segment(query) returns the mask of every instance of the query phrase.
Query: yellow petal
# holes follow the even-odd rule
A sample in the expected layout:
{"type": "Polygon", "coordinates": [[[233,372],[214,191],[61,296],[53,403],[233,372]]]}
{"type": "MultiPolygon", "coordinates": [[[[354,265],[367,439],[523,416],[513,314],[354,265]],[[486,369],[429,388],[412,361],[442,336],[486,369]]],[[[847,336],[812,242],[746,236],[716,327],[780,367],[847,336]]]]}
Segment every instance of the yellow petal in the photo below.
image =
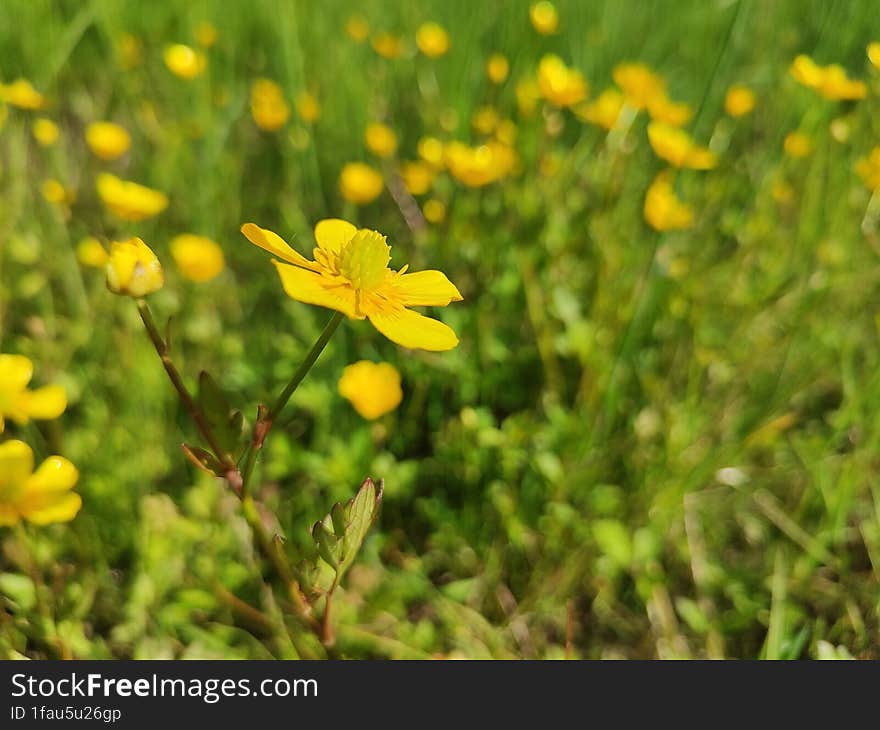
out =
{"type": "Polygon", "coordinates": [[[330,253],[338,253],[344,244],[348,243],[354,236],[358,229],[352,224],[346,221],[339,219],[325,219],[318,222],[314,229],[314,236],[320,248],[330,253]]]}
{"type": "Polygon", "coordinates": [[[18,440],[10,440],[0,444],[0,487],[16,487],[23,483],[31,474],[33,467],[33,452],[27,444],[18,440]]]}
{"type": "Polygon", "coordinates": [[[31,379],[33,371],[33,366],[30,360],[26,357],[19,355],[2,354],[0,357],[0,387],[5,391],[15,392],[24,389],[31,379]]]}
{"type": "Polygon", "coordinates": [[[37,470],[27,481],[25,485],[25,497],[47,492],[55,492],[69,490],[76,484],[79,474],[75,466],[65,458],[58,456],[51,456],[44,460],[37,470]]]}
{"type": "Polygon", "coordinates": [[[396,290],[400,295],[405,306],[446,306],[453,301],[462,301],[462,296],[458,290],[441,271],[434,270],[427,270],[418,272],[405,274],[396,280],[394,285],[396,290]]]}
{"type": "Polygon", "coordinates": [[[431,351],[445,351],[455,348],[459,341],[454,331],[447,325],[437,320],[429,318],[411,310],[402,309],[398,311],[387,313],[370,313],[369,319],[379,332],[401,346],[413,349],[423,349],[431,351]]]}
{"type": "Polygon", "coordinates": [[[74,492],[49,492],[25,498],[19,506],[22,515],[30,522],[37,525],[44,525],[52,523],[67,522],[73,519],[79,511],[82,505],[82,501],[80,495],[74,492]]]}
{"type": "Polygon", "coordinates": [[[317,265],[307,259],[291,247],[279,236],[270,230],[261,228],[253,223],[246,223],[241,227],[241,231],[248,239],[252,243],[277,256],[287,262],[313,271],[317,270],[317,265]]]}
{"type": "Polygon", "coordinates": [[[21,409],[31,418],[43,420],[50,420],[59,417],[67,407],[67,400],[64,388],[58,385],[48,385],[32,391],[28,391],[22,394],[21,409]]]}
{"type": "Polygon", "coordinates": [[[282,282],[283,287],[288,296],[298,301],[325,307],[342,312],[351,318],[363,318],[357,316],[355,312],[354,292],[348,287],[342,286],[326,287],[322,285],[322,278],[319,274],[308,271],[273,260],[282,282]]]}

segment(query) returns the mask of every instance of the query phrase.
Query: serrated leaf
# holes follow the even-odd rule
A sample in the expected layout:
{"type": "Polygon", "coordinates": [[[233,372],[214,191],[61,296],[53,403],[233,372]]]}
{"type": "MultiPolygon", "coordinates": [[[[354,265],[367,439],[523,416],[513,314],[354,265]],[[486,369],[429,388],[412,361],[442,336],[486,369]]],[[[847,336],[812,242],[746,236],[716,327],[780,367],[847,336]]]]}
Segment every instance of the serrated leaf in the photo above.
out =
{"type": "Polygon", "coordinates": [[[188,460],[195,466],[201,470],[216,476],[223,476],[225,471],[217,458],[210,452],[202,448],[184,443],[180,446],[188,460]]]}
{"type": "Polygon", "coordinates": [[[340,542],[339,538],[326,526],[323,521],[317,521],[313,527],[312,532],[312,536],[314,540],[320,556],[338,572],[339,568],[338,557],[340,542]]]}

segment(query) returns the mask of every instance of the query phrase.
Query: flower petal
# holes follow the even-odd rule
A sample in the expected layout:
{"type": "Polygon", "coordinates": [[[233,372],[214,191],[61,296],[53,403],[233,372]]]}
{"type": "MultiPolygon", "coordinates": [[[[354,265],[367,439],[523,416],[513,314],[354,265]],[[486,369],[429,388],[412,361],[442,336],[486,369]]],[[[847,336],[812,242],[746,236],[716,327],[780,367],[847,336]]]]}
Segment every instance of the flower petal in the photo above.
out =
{"type": "Polygon", "coordinates": [[[10,391],[15,392],[24,389],[30,381],[33,373],[33,366],[30,360],[26,357],[19,355],[2,354],[0,357],[0,386],[5,391],[10,391]]]}
{"type": "Polygon", "coordinates": [[[329,253],[338,253],[344,244],[351,240],[357,231],[357,229],[353,224],[341,219],[325,219],[318,222],[315,226],[314,231],[314,235],[319,247],[329,253]]]}
{"type": "Polygon", "coordinates": [[[351,318],[360,318],[355,313],[354,293],[348,286],[325,287],[322,283],[323,279],[319,274],[273,260],[275,266],[281,279],[285,293],[295,300],[329,308],[342,312],[351,318]]]}
{"type": "Polygon", "coordinates": [[[70,489],[76,484],[79,474],[75,466],[65,458],[58,456],[51,456],[46,458],[25,484],[25,495],[28,496],[48,492],[66,491],[70,489]]]}
{"type": "Polygon", "coordinates": [[[67,398],[64,388],[58,385],[48,385],[32,391],[27,391],[21,395],[20,409],[31,418],[43,420],[50,420],[59,417],[67,407],[67,398]]]}
{"type": "Polygon", "coordinates": [[[432,351],[445,351],[455,348],[459,341],[454,331],[447,325],[437,320],[429,318],[411,310],[403,309],[394,312],[369,314],[369,319],[379,332],[401,346],[413,349],[422,349],[432,351]]]}
{"type": "Polygon", "coordinates": [[[26,497],[19,506],[22,515],[30,522],[37,525],[43,525],[60,522],[67,522],[73,519],[79,511],[82,505],[82,500],[79,494],[72,492],[50,492],[26,497]]]}
{"type": "Polygon", "coordinates": [[[33,468],[33,452],[27,444],[18,440],[10,440],[0,444],[0,487],[17,487],[31,475],[33,468]]]}
{"type": "Polygon", "coordinates": [[[442,272],[434,270],[426,270],[402,275],[394,283],[395,290],[399,293],[405,306],[446,306],[453,301],[462,301],[462,296],[458,290],[442,272]]]}
{"type": "Polygon", "coordinates": [[[317,264],[309,261],[291,247],[279,236],[270,230],[261,228],[253,223],[245,223],[240,229],[250,242],[277,256],[287,262],[313,271],[318,270],[317,264]]]}

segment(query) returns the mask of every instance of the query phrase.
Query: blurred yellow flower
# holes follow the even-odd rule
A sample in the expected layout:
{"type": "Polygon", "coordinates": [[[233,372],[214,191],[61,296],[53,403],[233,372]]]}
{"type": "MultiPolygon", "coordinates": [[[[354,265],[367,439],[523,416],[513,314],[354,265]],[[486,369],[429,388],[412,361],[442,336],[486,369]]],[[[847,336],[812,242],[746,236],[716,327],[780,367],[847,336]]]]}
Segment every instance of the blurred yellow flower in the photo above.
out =
{"type": "Polygon", "coordinates": [[[855,100],[865,98],[867,94],[867,86],[861,81],[850,79],[843,67],[837,64],[826,66],[817,65],[809,56],[802,54],[795,58],[789,70],[793,78],[803,85],[814,90],[822,96],[831,100],[855,100]]]}
{"type": "Polygon", "coordinates": [[[877,68],[880,69],[880,42],[871,42],[867,47],[866,51],[870,62],[877,68]]]}
{"type": "Polygon", "coordinates": [[[104,160],[114,160],[125,154],[131,146],[131,137],[125,128],[113,122],[100,121],[89,124],[86,129],[85,136],[87,144],[95,155],[104,160]]]}
{"type": "MultiPolygon", "coordinates": [[[[9,418],[19,425],[26,425],[31,419],[44,420],[51,420],[60,416],[66,408],[67,400],[64,388],[58,385],[50,385],[31,390],[27,388],[33,375],[33,364],[27,357],[20,355],[0,354],[0,433],[5,429],[5,419],[9,418]]],[[[0,469],[0,480],[4,470],[0,469]]]]}
{"type": "Polygon", "coordinates": [[[313,251],[314,260],[310,261],[293,249],[276,234],[249,222],[241,227],[242,232],[251,242],[278,257],[281,261],[273,260],[287,295],[298,301],[334,309],[353,319],[369,319],[379,332],[398,344],[410,348],[440,351],[452,349],[458,344],[458,338],[450,327],[441,322],[422,315],[407,308],[413,306],[445,306],[462,298],[457,289],[442,272],[434,270],[406,274],[406,266],[398,272],[388,268],[390,249],[384,236],[374,230],[360,229],[342,219],[321,220],[313,230],[318,245],[313,251]]]}
{"type": "Polygon", "coordinates": [[[587,96],[588,86],[582,74],[577,70],[566,65],[561,58],[553,54],[548,54],[543,57],[539,63],[537,80],[541,95],[548,101],[558,107],[567,107],[572,106],[584,100],[587,96]]]}
{"type": "Polygon", "coordinates": [[[396,152],[397,146],[397,137],[393,130],[388,126],[382,123],[370,123],[366,129],[364,137],[367,148],[374,154],[382,158],[386,158],[391,156],[396,152]]]}
{"type": "Polygon", "coordinates": [[[139,238],[133,238],[122,242],[112,241],[109,257],[105,267],[108,289],[113,293],[140,298],[161,289],[164,284],[164,274],[161,264],[153,251],[139,238]]]}
{"type": "Polygon", "coordinates": [[[212,23],[205,21],[198,23],[196,28],[195,35],[197,43],[204,48],[212,48],[216,42],[218,35],[217,29],[212,23]]]}
{"type": "Polygon", "coordinates": [[[802,158],[811,154],[813,147],[812,142],[809,136],[802,132],[796,131],[788,134],[785,138],[783,144],[784,150],[787,155],[793,158],[802,158]]]}
{"type": "Polygon", "coordinates": [[[143,47],[140,39],[130,33],[124,32],[119,36],[116,46],[117,53],[122,67],[126,69],[130,69],[140,65],[143,59],[143,47]]]}
{"type": "Polygon", "coordinates": [[[383,190],[384,184],[382,176],[379,172],[365,163],[353,162],[345,165],[340,173],[339,182],[340,191],[345,199],[359,205],[364,205],[368,204],[377,198],[383,190]]]}
{"type": "Polygon", "coordinates": [[[677,167],[705,170],[715,167],[717,163],[717,157],[707,148],[697,145],[685,131],[653,120],[648,126],[648,135],[650,144],[657,156],[677,167]]]}
{"type": "Polygon", "coordinates": [[[284,98],[281,88],[276,82],[266,78],[258,78],[251,84],[250,99],[250,106],[252,118],[258,127],[264,131],[274,132],[281,128],[289,120],[290,110],[284,98]]]}
{"type": "Polygon", "coordinates": [[[363,42],[369,36],[369,26],[366,20],[361,15],[352,15],[347,21],[345,27],[346,32],[350,37],[357,42],[363,42]]]}
{"type": "Polygon", "coordinates": [[[67,189],[61,182],[54,178],[49,178],[42,183],[41,188],[41,193],[45,200],[53,204],[60,205],[65,205],[73,202],[75,196],[72,190],[67,189]]]}
{"type": "Polygon", "coordinates": [[[225,266],[225,261],[223,252],[219,245],[210,238],[193,234],[185,233],[175,236],[170,243],[170,251],[177,267],[185,278],[198,283],[206,282],[214,278],[222,272],[225,266]]]}
{"type": "Polygon", "coordinates": [[[28,445],[17,439],[0,444],[0,526],[15,526],[23,519],[37,525],[67,522],[75,517],[82,505],[81,497],[71,490],[78,480],[78,471],[71,462],[61,456],[49,456],[34,472],[34,453],[28,445]]]}
{"type": "Polygon", "coordinates": [[[44,96],[37,91],[27,79],[20,78],[9,84],[4,84],[0,83],[0,101],[4,102],[21,109],[30,110],[39,110],[46,106],[46,100],[44,96]]]}
{"type": "Polygon", "coordinates": [[[844,117],[840,117],[832,120],[829,125],[829,131],[832,138],[839,143],[844,144],[849,141],[852,130],[850,120],[844,117]]]}
{"type": "Polygon", "coordinates": [[[434,168],[439,169],[443,167],[444,147],[442,142],[435,137],[422,137],[417,144],[417,150],[419,157],[434,168]]]}
{"type": "Polygon", "coordinates": [[[687,123],[693,117],[693,110],[687,103],[678,103],[673,101],[667,96],[665,91],[654,96],[648,103],[648,111],[652,119],[670,126],[679,127],[687,123]]]}
{"type": "Polygon", "coordinates": [[[509,63],[507,58],[503,55],[499,53],[494,53],[489,58],[486,65],[486,75],[493,84],[500,85],[507,79],[509,72],[509,63]]]}
{"type": "Polygon", "coordinates": [[[103,173],[98,176],[96,185],[98,194],[103,203],[115,214],[121,218],[131,221],[138,221],[153,217],[164,211],[168,204],[168,199],[165,194],[134,182],[122,180],[110,173],[103,173]]]}
{"type": "Polygon", "coordinates": [[[418,196],[423,195],[429,191],[434,180],[436,173],[434,169],[426,163],[418,161],[408,161],[401,164],[401,176],[404,182],[405,187],[411,195],[418,196]]]}
{"type": "Polygon", "coordinates": [[[880,190],[880,146],[876,146],[867,157],[863,157],[858,160],[855,168],[857,173],[869,190],[875,191],[880,190]]]}
{"type": "Polygon", "coordinates": [[[345,368],[338,384],[339,393],[348,400],[359,414],[367,420],[374,420],[394,410],[402,401],[401,377],[396,368],[388,362],[376,363],[364,359],[345,368]]]}
{"type": "Polygon", "coordinates": [[[400,57],[403,53],[403,44],[401,39],[397,36],[389,32],[380,32],[373,37],[372,42],[372,46],[375,52],[384,58],[392,60],[400,57]]]}
{"type": "Polygon", "coordinates": [[[184,44],[174,44],[166,47],[163,56],[165,64],[170,71],[179,77],[189,80],[193,79],[204,71],[207,61],[203,53],[184,44]]]}
{"type": "Polygon", "coordinates": [[[477,147],[471,147],[455,140],[445,147],[445,159],[446,165],[453,177],[469,187],[482,187],[507,176],[513,169],[516,163],[516,155],[513,149],[498,142],[492,141],[477,147]]]}
{"type": "Polygon", "coordinates": [[[32,133],[37,142],[43,147],[48,147],[54,145],[57,141],[60,133],[59,128],[56,123],[46,117],[41,117],[34,121],[32,128],[32,133]]]}
{"type": "Polygon", "coordinates": [[[613,87],[603,91],[594,101],[574,107],[575,114],[586,121],[609,130],[613,129],[617,123],[624,105],[624,97],[622,93],[613,87]]]}
{"type": "Polygon", "coordinates": [[[645,64],[636,62],[628,62],[616,65],[612,72],[612,76],[615,82],[621,89],[628,105],[638,110],[646,109],[659,96],[665,95],[665,81],[645,64]]]}
{"type": "Polygon", "coordinates": [[[519,80],[515,88],[518,110],[521,116],[526,117],[531,117],[535,112],[542,95],[536,78],[530,77],[526,77],[519,80]]]}
{"type": "Polygon", "coordinates": [[[76,253],[78,261],[81,265],[93,268],[104,268],[109,258],[109,256],[106,250],[97,238],[89,236],[84,238],[78,243],[76,253]]]}
{"type": "Polygon", "coordinates": [[[647,192],[644,203],[644,213],[645,219],[655,230],[664,231],[685,229],[692,226],[694,215],[692,208],[679,200],[675,193],[669,173],[665,171],[657,175],[647,192]]]}
{"type": "Polygon", "coordinates": [[[482,106],[476,110],[471,120],[472,127],[480,134],[485,135],[491,135],[496,128],[499,122],[499,115],[496,109],[491,106],[482,106]]]}
{"type": "Polygon", "coordinates": [[[311,93],[307,91],[302,91],[297,96],[295,101],[297,112],[301,119],[308,123],[314,123],[319,119],[321,110],[320,105],[316,97],[311,93]]]}
{"type": "Polygon", "coordinates": [[[725,97],[725,110],[727,114],[733,117],[739,117],[747,115],[754,109],[756,102],[754,93],[749,87],[742,85],[734,85],[729,88],[725,97]]]}
{"type": "Polygon", "coordinates": [[[554,5],[550,2],[546,0],[542,0],[532,4],[529,11],[530,21],[537,32],[543,35],[550,35],[557,31],[559,24],[559,18],[558,13],[554,5]]]}
{"type": "Polygon", "coordinates": [[[424,216],[427,221],[433,224],[439,224],[446,218],[446,205],[441,201],[433,198],[428,200],[424,203],[422,211],[424,216]]]}
{"type": "Polygon", "coordinates": [[[496,127],[495,132],[496,139],[503,144],[512,147],[515,143],[518,131],[516,124],[511,119],[504,119],[499,121],[496,127]]]}
{"type": "Polygon", "coordinates": [[[442,56],[447,53],[450,47],[450,39],[448,34],[444,28],[435,22],[429,22],[421,25],[418,29],[416,35],[416,44],[420,51],[425,55],[431,58],[436,58],[442,56]]]}

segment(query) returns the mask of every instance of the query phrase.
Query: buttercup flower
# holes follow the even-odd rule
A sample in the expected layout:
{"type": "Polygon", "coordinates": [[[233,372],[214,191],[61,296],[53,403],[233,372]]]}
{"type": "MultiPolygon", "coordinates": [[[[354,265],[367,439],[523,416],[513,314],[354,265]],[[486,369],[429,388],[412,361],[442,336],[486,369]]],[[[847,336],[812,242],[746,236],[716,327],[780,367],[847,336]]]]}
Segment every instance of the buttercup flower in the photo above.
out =
{"type": "Polygon", "coordinates": [[[546,0],[542,0],[531,5],[529,13],[531,23],[537,32],[543,35],[549,35],[555,33],[558,28],[559,22],[558,13],[554,5],[546,0]]]}
{"type": "Polygon", "coordinates": [[[56,205],[66,205],[73,202],[75,196],[72,190],[67,189],[61,182],[54,178],[49,178],[42,183],[41,188],[41,192],[45,200],[56,205]]]}
{"type": "Polygon", "coordinates": [[[408,191],[411,195],[418,196],[427,193],[430,189],[436,174],[435,170],[425,163],[416,161],[414,162],[405,162],[401,164],[401,176],[408,191]]]}
{"type": "Polygon", "coordinates": [[[799,131],[795,131],[788,134],[784,139],[783,146],[785,153],[792,158],[802,158],[808,156],[812,151],[812,141],[808,135],[799,131]]]}
{"type": "Polygon", "coordinates": [[[345,164],[340,174],[339,183],[340,191],[345,199],[360,205],[367,205],[378,197],[384,186],[382,175],[370,166],[359,162],[345,164]]]}
{"type": "Polygon", "coordinates": [[[168,206],[168,197],[163,193],[130,181],[124,181],[108,173],[103,173],[98,176],[96,185],[98,194],[104,204],[115,214],[121,218],[130,221],[139,221],[158,215],[168,206]]]}
{"type": "Polygon", "coordinates": [[[289,120],[290,110],[284,98],[281,88],[276,82],[266,78],[261,78],[254,81],[251,87],[250,100],[250,106],[252,117],[259,128],[264,131],[274,132],[281,128],[289,120]]]}
{"type": "Polygon", "coordinates": [[[164,274],[161,264],[153,251],[139,238],[133,238],[123,242],[112,242],[109,258],[106,264],[107,287],[114,293],[134,297],[142,297],[161,289],[164,284],[164,274]]]}
{"type": "Polygon", "coordinates": [[[15,526],[23,519],[37,525],[71,521],[80,510],[82,502],[79,495],[71,491],[78,479],[78,471],[71,462],[61,456],[49,456],[34,472],[34,455],[30,447],[22,441],[12,440],[0,444],[0,526],[15,526]]]}
{"type": "Polygon", "coordinates": [[[486,65],[486,75],[493,84],[500,85],[507,79],[509,72],[509,63],[506,57],[498,52],[490,56],[486,65]]]}
{"type": "Polygon", "coordinates": [[[646,220],[655,230],[662,231],[685,229],[692,225],[694,216],[692,208],[679,200],[674,191],[668,171],[659,174],[652,183],[647,192],[644,204],[644,215],[646,220]]]}
{"type": "Polygon", "coordinates": [[[277,234],[249,223],[242,226],[242,233],[253,243],[278,257],[281,261],[273,260],[287,295],[298,301],[334,309],[353,319],[369,319],[379,332],[403,347],[440,351],[451,349],[459,343],[454,331],[443,323],[412,311],[411,306],[444,306],[463,297],[442,272],[431,270],[406,274],[407,266],[396,272],[389,268],[390,250],[386,237],[375,231],[358,228],[342,219],[321,220],[313,229],[317,245],[313,252],[314,260],[308,260],[288,245],[277,234]]]}
{"type": "Polygon", "coordinates": [[[433,168],[438,169],[443,168],[444,147],[443,143],[438,139],[434,137],[422,137],[417,144],[417,151],[420,158],[433,168]]]}
{"type": "Polygon", "coordinates": [[[400,38],[388,32],[380,32],[372,38],[372,46],[376,53],[384,58],[391,60],[400,57],[403,53],[403,44],[400,38]]]}
{"type": "Polygon", "coordinates": [[[86,129],[85,136],[87,144],[95,155],[104,160],[114,160],[125,154],[131,146],[131,137],[125,128],[113,122],[100,121],[89,124],[86,129]]]}
{"type": "Polygon", "coordinates": [[[321,110],[320,105],[316,97],[311,93],[307,91],[302,91],[297,96],[295,101],[297,112],[301,119],[308,123],[313,123],[319,119],[321,110]]]}
{"type": "Polygon", "coordinates": [[[512,147],[516,141],[518,130],[516,125],[511,119],[501,119],[498,123],[495,129],[495,137],[501,144],[512,147]]]}
{"type": "Polygon", "coordinates": [[[90,236],[84,238],[78,243],[76,252],[79,263],[85,266],[93,268],[104,268],[109,258],[109,254],[97,238],[90,236]]]}
{"type": "Polygon", "coordinates": [[[179,270],[184,276],[192,281],[201,283],[211,280],[221,273],[225,265],[225,261],[223,251],[217,243],[207,237],[186,233],[177,236],[172,239],[170,245],[171,254],[179,270]]]}
{"type": "Polygon", "coordinates": [[[59,135],[59,128],[53,121],[45,117],[41,117],[34,122],[32,126],[32,134],[40,146],[47,147],[54,145],[58,139],[59,135]]]}
{"type": "Polygon", "coordinates": [[[393,130],[388,126],[382,123],[370,123],[366,129],[365,134],[365,143],[370,151],[380,157],[385,158],[389,157],[394,154],[397,148],[397,137],[393,130]]]}
{"type": "Polygon", "coordinates": [[[516,155],[512,148],[498,142],[492,141],[478,147],[470,147],[460,142],[455,141],[446,146],[445,155],[446,166],[455,178],[466,185],[472,187],[482,187],[503,178],[511,172],[516,163],[516,155]]]}
{"type": "Polygon", "coordinates": [[[348,400],[359,414],[365,419],[374,420],[394,410],[402,401],[401,377],[396,368],[388,362],[376,363],[364,359],[345,368],[338,384],[339,393],[348,400]]]}
{"type": "Polygon", "coordinates": [[[428,222],[435,224],[441,223],[446,218],[446,207],[442,201],[433,198],[426,201],[423,206],[422,211],[425,218],[428,222]]]}
{"type": "Polygon", "coordinates": [[[867,47],[866,51],[870,62],[877,68],[880,69],[880,42],[871,42],[867,47]]]}
{"type": "Polygon", "coordinates": [[[27,110],[39,110],[46,106],[46,100],[44,96],[38,92],[28,80],[20,78],[9,84],[0,84],[0,101],[4,102],[16,107],[27,110]]]}
{"type": "MultiPolygon", "coordinates": [[[[9,418],[19,425],[26,425],[31,419],[42,420],[51,420],[60,416],[67,407],[66,391],[60,385],[50,385],[31,390],[26,389],[33,375],[33,364],[28,358],[21,355],[0,354],[0,433],[5,429],[5,419],[9,418]]],[[[0,480],[4,470],[0,469],[0,480]]]]}
{"type": "Polygon", "coordinates": [[[482,106],[476,110],[472,118],[471,123],[474,130],[483,135],[490,135],[496,128],[499,122],[499,115],[497,110],[491,106],[482,106]]]}
{"type": "Polygon", "coordinates": [[[657,155],[676,167],[696,169],[712,169],[717,163],[717,159],[714,153],[704,147],[697,145],[685,131],[655,121],[648,124],[648,135],[650,144],[657,155]]]}
{"type": "Polygon", "coordinates": [[[648,111],[652,119],[673,127],[680,127],[687,123],[693,117],[693,109],[687,104],[674,102],[663,92],[656,95],[648,101],[648,111]]]}
{"type": "Polygon", "coordinates": [[[856,164],[856,172],[870,190],[875,191],[880,190],[880,146],[876,146],[867,157],[863,157],[858,160],[856,164]]]}
{"type": "Polygon", "coordinates": [[[557,55],[549,54],[543,57],[539,63],[537,80],[541,95],[549,102],[560,107],[566,107],[574,105],[584,100],[587,95],[588,88],[583,76],[578,70],[568,67],[557,55]]]}
{"type": "Polygon", "coordinates": [[[206,58],[203,53],[183,44],[176,44],[166,47],[163,56],[165,64],[170,71],[179,77],[189,80],[193,79],[203,72],[207,62],[206,58]]]}
{"type": "Polygon", "coordinates": [[[525,77],[517,82],[515,89],[518,109],[521,116],[526,117],[531,117],[535,112],[542,95],[536,78],[530,77],[525,77]]]}
{"type": "Polygon", "coordinates": [[[429,22],[421,25],[418,29],[416,35],[416,44],[420,51],[425,55],[431,58],[439,57],[447,53],[450,47],[450,42],[449,35],[443,27],[434,22],[429,22]]]}
{"type": "Polygon", "coordinates": [[[594,101],[574,107],[575,114],[584,120],[610,130],[616,126],[624,105],[624,98],[622,93],[616,89],[610,88],[603,91],[594,101]]]}
{"type": "Polygon", "coordinates": [[[861,99],[867,96],[867,87],[863,82],[849,78],[844,68],[836,63],[825,67],[817,64],[809,57],[803,54],[796,57],[789,70],[793,78],[803,85],[814,90],[822,96],[831,100],[852,100],[861,99]]]}
{"type": "Polygon", "coordinates": [[[197,42],[202,48],[211,48],[216,42],[218,35],[217,28],[209,22],[205,21],[199,23],[196,29],[195,34],[197,42]]]}
{"type": "Polygon", "coordinates": [[[638,110],[645,109],[660,96],[665,95],[665,83],[662,78],[653,72],[646,64],[629,62],[617,65],[612,72],[612,77],[624,94],[627,104],[638,110]]]}
{"type": "Polygon", "coordinates": [[[345,27],[346,32],[351,38],[357,42],[363,42],[369,36],[369,26],[366,20],[361,15],[353,15],[347,21],[345,27]]]}
{"type": "Polygon", "coordinates": [[[725,110],[727,114],[733,117],[740,117],[748,114],[755,108],[755,96],[753,91],[748,87],[741,85],[734,85],[728,89],[725,98],[725,110]]]}

